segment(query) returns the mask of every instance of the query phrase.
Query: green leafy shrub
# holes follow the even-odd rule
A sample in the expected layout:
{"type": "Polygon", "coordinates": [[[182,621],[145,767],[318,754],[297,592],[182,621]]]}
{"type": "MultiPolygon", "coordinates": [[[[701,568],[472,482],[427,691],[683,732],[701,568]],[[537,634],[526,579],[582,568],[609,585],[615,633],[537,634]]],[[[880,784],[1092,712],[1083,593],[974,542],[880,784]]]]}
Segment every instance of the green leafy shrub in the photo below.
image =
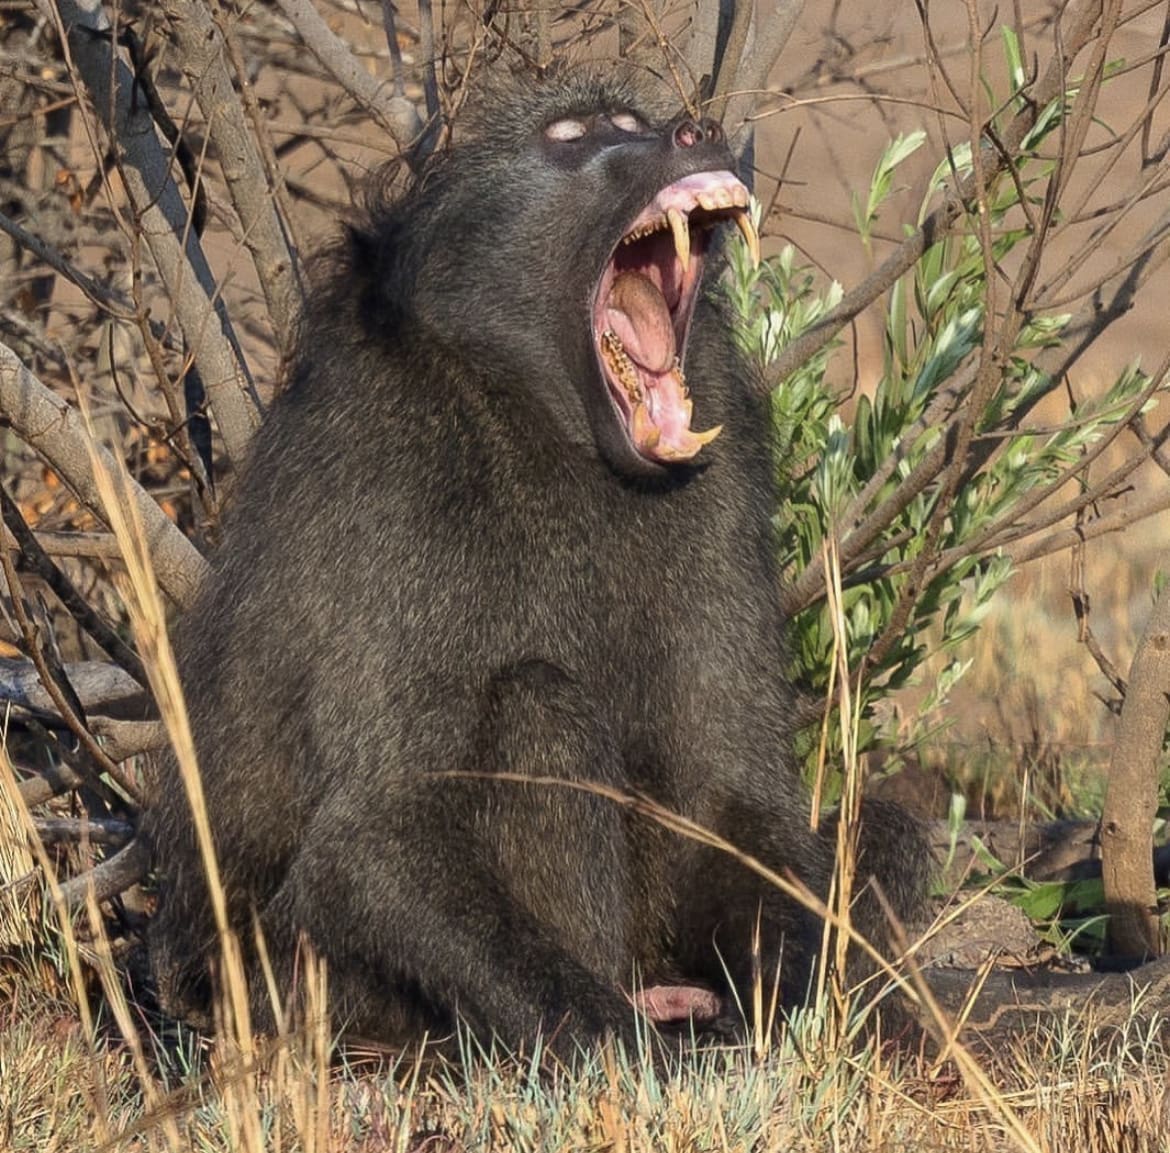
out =
{"type": "MultiPolygon", "coordinates": [[[[1022,164],[993,183],[986,198],[992,244],[989,263],[974,212],[924,254],[883,298],[883,366],[873,390],[852,399],[828,382],[834,346],[827,346],[782,380],[770,380],[780,494],[775,520],[791,608],[790,676],[816,693],[825,694],[834,657],[834,632],[822,593],[824,581],[805,579],[823,563],[828,538],[843,544],[842,576],[848,665],[859,682],[860,750],[896,738],[875,707],[909,682],[922,680],[928,649],[946,655],[909,727],[908,739],[918,741],[928,732],[926,722],[970,666],[961,649],[978,628],[1013,569],[1002,543],[1034,531],[1026,515],[1065,484],[1083,480],[1091,447],[1152,403],[1150,381],[1136,365],[1127,368],[1103,394],[1070,410],[1058,423],[1034,421],[1034,409],[1058,384],[1032,363],[1035,352],[1058,341],[1069,315],[1026,315],[1015,324],[1010,355],[999,359],[993,385],[976,404],[988,303],[987,267],[1002,267],[1033,234],[1023,209],[1041,201],[1053,165],[1035,152],[1060,122],[1063,107],[1056,103],[1042,114],[1022,164]],[[951,450],[965,421],[968,451],[955,472],[951,450]]],[[[739,338],[766,378],[782,349],[842,301],[840,285],[822,286],[789,246],[754,269],[743,245],[734,246],[723,288],[740,321],[739,338]]],[[[863,243],[893,187],[896,170],[924,141],[922,132],[895,139],[878,160],[865,202],[855,197],[855,218],[863,243]]],[[[935,171],[922,204],[923,219],[951,183],[971,171],[970,145],[960,144],[935,171]]],[[[1005,50],[1017,90],[1024,80],[1014,37],[1006,33],[1005,50]]],[[[1006,118],[1020,97],[1015,95],[1003,107],[1006,118]]],[[[997,316],[997,336],[1008,328],[997,316]]]]}

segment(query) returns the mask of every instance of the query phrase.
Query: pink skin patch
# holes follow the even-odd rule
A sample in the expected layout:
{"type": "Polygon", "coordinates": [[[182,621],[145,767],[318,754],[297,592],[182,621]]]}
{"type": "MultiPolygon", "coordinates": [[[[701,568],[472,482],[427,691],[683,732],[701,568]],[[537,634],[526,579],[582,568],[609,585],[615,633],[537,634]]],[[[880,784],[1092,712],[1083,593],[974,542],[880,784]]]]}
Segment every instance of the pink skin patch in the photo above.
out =
{"type": "Polygon", "coordinates": [[[716,1019],[722,1012],[722,1003],[717,994],[705,988],[682,985],[658,985],[645,988],[631,997],[633,1005],[654,1023],[680,1022],[688,1020],[707,1021],[716,1019]]]}
{"type": "Polygon", "coordinates": [[[648,459],[663,462],[688,460],[719,434],[719,427],[698,433],[690,428],[693,408],[682,369],[686,338],[697,297],[709,229],[722,220],[734,220],[744,234],[755,236],[748,211],[749,192],[728,170],[692,174],[660,190],[630,225],[602,274],[592,309],[595,345],[612,402],[635,448],[648,459]]]}

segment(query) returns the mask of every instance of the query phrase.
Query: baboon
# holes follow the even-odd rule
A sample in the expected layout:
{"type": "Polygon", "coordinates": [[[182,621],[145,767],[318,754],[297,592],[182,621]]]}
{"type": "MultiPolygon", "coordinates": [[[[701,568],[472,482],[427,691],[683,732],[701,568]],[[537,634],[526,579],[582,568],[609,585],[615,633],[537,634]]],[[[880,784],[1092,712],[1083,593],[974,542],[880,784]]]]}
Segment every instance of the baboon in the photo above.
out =
{"type": "MultiPolygon", "coordinates": [[[[514,1047],[549,1033],[579,1041],[638,1032],[630,994],[640,980],[651,992],[635,1003],[659,1021],[704,1005],[703,989],[728,1006],[751,985],[751,934],[759,921],[764,974],[779,964],[786,998],[805,995],[821,924],[731,859],[576,784],[590,782],[651,798],[825,893],[833,865],[833,833],[812,833],[791,750],[794,693],[786,684],[773,514],[775,468],[767,407],[704,275],[729,224],[758,244],[723,131],[711,120],[665,116],[630,78],[592,72],[485,94],[466,137],[433,158],[410,192],[392,198],[375,187],[361,222],[350,227],[306,312],[294,374],[257,436],[208,585],[175,639],[232,923],[247,942],[257,918],[280,990],[294,982],[298,942],[306,938],[326,960],[338,1026],[388,1043],[450,1030],[456,1021],[514,1047]]],[[[174,771],[160,771],[147,829],[160,871],[160,904],[149,939],[163,1003],[180,1015],[206,1014],[216,934],[184,791],[174,771]]],[[[917,902],[927,855],[910,820],[891,808],[871,810],[861,858],[904,914],[917,902]]],[[[253,957],[253,1012],[271,1025],[268,986],[253,957]]]]}

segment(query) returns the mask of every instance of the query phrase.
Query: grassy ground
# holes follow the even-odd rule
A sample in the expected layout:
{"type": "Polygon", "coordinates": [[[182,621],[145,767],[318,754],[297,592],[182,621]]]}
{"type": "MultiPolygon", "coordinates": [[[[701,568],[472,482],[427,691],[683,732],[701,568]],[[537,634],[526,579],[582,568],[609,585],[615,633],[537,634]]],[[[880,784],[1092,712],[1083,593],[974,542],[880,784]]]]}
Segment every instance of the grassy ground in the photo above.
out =
{"type": "Polygon", "coordinates": [[[892,1051],[875,1041],[851,1046],[826,1040],[824,1015],[804,1012],[767,1054],[728,1050],[696,1055],[668,1078],[616,1052],[593,1053],[574,1070],[477,1057],[462,1068],[419,1060],[416,1053],[376,1060],[333,1052],[324,1026],[299,1029],[275,1046],[259,1045],[251,1061],[235,1045],[172,1032],[164,1042],[132,1006],[122,1005],[134,1024],[131,1036],[114,1025],[110,1000],[89,989],[84,1012],[77,982],[60,973],[42,952],[40,961],[9,962],[0,981],[0,1148],[17,1153],[63,1150],[302,1150],[306,1151],[441,1150],[901,1150],[1056,1150],[1085,1153],[1164,1150],[1170,1137],[1167,1114],[1168,1054],[1151,1032],[1135,1026],[1122,1036],[1096,1036],[1089,1020],[1057,1021],[1044,1035],[1021,1036],[1011,1052],[982,1057],[983,1079],[962,1074],[957,1062],[892,1051]]]}
{"type": "Polygon", "coordinates": [[[328,1022],[326,983],[309,975],[300,1020],[277,1039],[253,1037],[244,1014],[225,1005],[216,1037],[202,1037],[154,1015],[135,1000],[133,938],[92,908],[61,924],[29,844],[8,764],[0,757],[0,874],[10,879],[0,900],[0,1150],[17,1153],[65,1150],[296,1151],[611,1150],[875,1151],[998,1150],[1152,1153],[1170,1146],[1170,1057],[1160,1023],[1134,1019],[1122,1029],[1098,1030],[1090,1017],[1076,1011],[1017,1037],[1006,1050],[980,1051],[976,1037],[946,1049],[837,1028],[827,1000],[797,1015],[775,1040],[687,1054],[670,1074],[662,1074],[635,1052],[591,1051],[569,1070],[539,1053],[522,1062],[474,1052],[458,1067],[411,1052],[388,1056],[336,1049],[328,1022]]]}

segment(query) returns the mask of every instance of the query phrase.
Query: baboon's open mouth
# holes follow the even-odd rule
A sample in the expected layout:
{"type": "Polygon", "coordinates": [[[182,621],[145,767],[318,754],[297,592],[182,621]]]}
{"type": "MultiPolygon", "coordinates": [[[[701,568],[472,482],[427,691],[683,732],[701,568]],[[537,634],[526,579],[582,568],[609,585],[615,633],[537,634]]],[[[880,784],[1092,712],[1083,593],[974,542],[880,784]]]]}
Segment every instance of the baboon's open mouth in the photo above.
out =
{"type": "Polygon", "coordinates": [[[637,452],[655,462],[668,463],[689,460],[720,433],[721,425],[699,433],[691,429],[692,405],[683,371],[687,336],[696,301],[710,231],[723,220],[733,220],[746,239],[755,261],[759,259],[758,237],[748,209],[749,190],[727,170],[692,174],[661,189],[626,231],[603,272],[593,305],[593,334],[599,360],[613,403],[637,452]]]}

